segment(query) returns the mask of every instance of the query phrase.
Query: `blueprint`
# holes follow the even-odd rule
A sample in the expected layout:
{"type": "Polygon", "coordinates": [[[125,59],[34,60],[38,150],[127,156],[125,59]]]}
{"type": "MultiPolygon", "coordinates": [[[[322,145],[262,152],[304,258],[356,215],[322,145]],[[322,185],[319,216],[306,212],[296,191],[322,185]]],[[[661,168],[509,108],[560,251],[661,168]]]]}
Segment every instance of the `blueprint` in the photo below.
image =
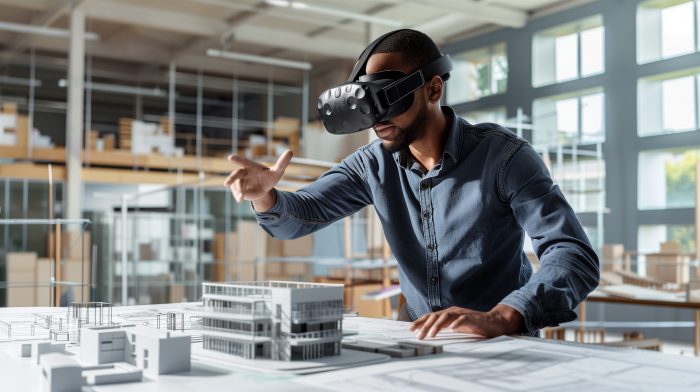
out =
{"type": "MultiPolygon", "coordinates": [[[[341,356],[330,361],[311,364],[286,363],[284,369],[253,361],[233,360],[202,352],[196,315],[200,310],[200,303],[117,307],[112,308],[111,322],[165,329],[165,314],[176,315],[178,328],[192,336],[192,368],[190,372],[161,376],[156,380],[127,384],[130,391],[150,391],[229,390],[234,385],[236,391],[262,390],[289,391],[399,391],[403,392],[426,391],[558,391],[654,391],[665,392],[700,391],[700,359],[652,352],[602,348],[598,346],[551,342],[542,339],[513,337],[486,339],[473,335],[447,331],[423,342],[441,344],[445,352],[441,354],[402,359],[389,359],[385,356],[374,357],[350,350],[342,350],[348,356],[345,362],[341,356]]],[[[66,308],[0,308],[0,377],[7,390],[39,390],[39,369],[27,358],[19,358],[14,352],[16,342],[45,338],[65,322],[66,308]]],[[[347,316],[343,321],[344,339],[376,340],[382,342],[415,340],[415,334],[408,330],[409,323],[347,316]]],[[[125,384],[93,387],[94,392],[124,390],[125,384]]],[[[76,351],[68,344],[68,353],[76,351]]]]}
{"type": "Polygon", "coordinates": [[[503,337],[495,339],[468,344],[456,344],[445,346],[445,354],[431,358],[417,358],[305,377],[297,381],[315,387],[326,387],[338,391],[354,390],[415,392],[420,391],[468,391],[472,392],[491,391],[656,391],[700,391],[700,359],[677,357],[654,352],[615,351],[598,348],[585,348],[580,345],[558,344],[536,339],[503,337]]]}

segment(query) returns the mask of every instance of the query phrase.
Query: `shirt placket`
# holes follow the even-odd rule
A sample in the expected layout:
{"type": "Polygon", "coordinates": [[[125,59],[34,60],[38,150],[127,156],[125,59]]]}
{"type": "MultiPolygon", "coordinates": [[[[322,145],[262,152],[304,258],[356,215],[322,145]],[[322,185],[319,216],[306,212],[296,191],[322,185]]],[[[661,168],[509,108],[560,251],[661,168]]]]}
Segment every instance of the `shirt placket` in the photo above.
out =
{"type": "Polygon", "coordinates": [[[428,295],[428,304],[431,311],[436,311],[441,309],[440,291],[440,280],[438,258],[438,249],[435,232],[435,228],[431,195],[432,182],[432,178],[425,178],[419,183],[420,191],[421,218],[423,221],[423,233],[426,246],[426,264],[428,295]]]}

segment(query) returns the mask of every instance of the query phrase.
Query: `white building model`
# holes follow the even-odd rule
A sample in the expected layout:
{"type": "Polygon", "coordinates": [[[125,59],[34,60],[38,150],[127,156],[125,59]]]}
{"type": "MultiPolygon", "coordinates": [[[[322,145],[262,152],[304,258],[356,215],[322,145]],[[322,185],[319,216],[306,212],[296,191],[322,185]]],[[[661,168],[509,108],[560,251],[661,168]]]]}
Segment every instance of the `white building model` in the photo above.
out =
{"type": "Polygon", "coordinates": [[[326,356],[339,355],[341,348],[343,309],[343,284],[322,284],[268,281],[270,282],[230,283],[203,283],[203,298],[204,312],[202,316],[202,326],[203,348],[251,359],[263,358],[286,361],[315,359],[326,356]]]}

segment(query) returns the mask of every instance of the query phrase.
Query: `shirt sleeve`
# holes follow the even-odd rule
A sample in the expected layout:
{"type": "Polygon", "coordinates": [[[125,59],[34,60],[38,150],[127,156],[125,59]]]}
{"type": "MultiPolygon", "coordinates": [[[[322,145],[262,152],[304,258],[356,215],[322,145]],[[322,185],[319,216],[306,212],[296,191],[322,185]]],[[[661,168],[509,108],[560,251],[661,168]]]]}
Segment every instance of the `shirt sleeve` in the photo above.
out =
{"type": "Polygon", "coordinates": [[[371,194],[367,185],[366,166],[363,161],[362,150],[358,150],[328,171],[313,183],[295,192],[288,192],[276,190],[276,201],[273,207],[264,213],[255,213],[257,221],[266,232],[277,239],[294,239],[317,231],[342,218],[350,215],[372,203],[371,194]]]}
{"type": "Polygon", "coordinates": [[[525,327],[529,333],[546,326],[552,326],[576,319],[574,309],[598,285],[600,275],[598,257],[594,251],[576,215],[557,185],[554,184],[543,161],[530,144],[524,143],[505,166],[502,177],[499,182],[499,191],[504,201],[508,202],[518,223],[523,227],[532,240],[533,247],[540,261],[540,268],[524,286],[508,295],[500,302],[514,308],[523,315],[525,327]]]}

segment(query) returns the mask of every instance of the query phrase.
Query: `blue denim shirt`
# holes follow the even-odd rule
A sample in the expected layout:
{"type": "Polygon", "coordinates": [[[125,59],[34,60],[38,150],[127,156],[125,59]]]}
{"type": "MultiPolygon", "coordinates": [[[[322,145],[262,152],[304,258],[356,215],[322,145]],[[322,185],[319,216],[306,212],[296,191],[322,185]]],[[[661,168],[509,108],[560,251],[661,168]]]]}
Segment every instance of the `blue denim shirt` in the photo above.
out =
{"type": "Polygon", "coordinates": [[[577,217],[560,190],[553,182],[541,158],[530,144],[503,127],[489,123],[473,125],[456,115],[450,107],[442,107],[451,125],[442,158],[433,169],[425,173],[406,151],[390,153],[378,140],[360,148],[311,184],[293,193],[276,190],[277,202],[271,209],[255,215],[263,229],[276,238],[293,239],[314,232],[369,205],[374,205],[390,247],[398,262],[401,289],[406,298],[409,316],[414,319],[426,313],[454,306],[486,311],[501,303],[511,306],[523,315],[526,333],[575,319],[574,309],[599,283],[599,261],[577,217]],[[523,250],[524,232],[530,236],[542,266],[535,275],[523,250]]]}

